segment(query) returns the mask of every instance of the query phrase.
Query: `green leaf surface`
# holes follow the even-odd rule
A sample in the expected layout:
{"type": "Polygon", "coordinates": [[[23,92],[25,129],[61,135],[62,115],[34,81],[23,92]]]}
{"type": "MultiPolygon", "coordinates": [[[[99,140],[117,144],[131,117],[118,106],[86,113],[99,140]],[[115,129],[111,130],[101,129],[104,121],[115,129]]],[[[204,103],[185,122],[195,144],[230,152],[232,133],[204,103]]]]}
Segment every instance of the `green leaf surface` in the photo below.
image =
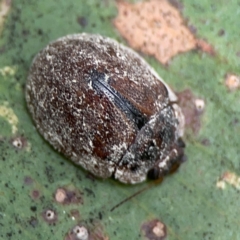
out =
{"type": "Polygon", "coordinates": [[[230,72],[240,76],[240,33],[239,29],[240,1],[213,0],[196,1],[182,0],[184,18],[197,30],[196,35],[200,38],[206,39],[216,50],[216,55],[212,56],[199,51],[193,51],[176,56],[166,68],[152,58],[146,56],[146,59],[166,81],[177,91],[189,89],[197,96],[205,100],[206,107],[201,118],[201,128],[198,134],[194,134],[188,129],[185,138],[188,161],[182,165],[176,173],[168,177],[161,183],[150,188],[112,211],[110,209],[124,199],[146,186],[149,182],[137,185],[123,185],[112,179],[103,180],[95,178],[83,170],[75,166],[54,150],[37,132],[27,109],[24,96],[24,88],[29,68],[34,55],[51,41],[67,34],[84,32],[97,33],[114,38],[124,43],[124,41],[113,26],[112,21],[117,14],[115,1],[100,0],[57,0],[53,1],[41,0],[14,0],[4,25],[0,40],[0,184],[0,239],[65,239],[66,234],[78,223],[83,223],[92,232],[98,231],[94,239],[102,239],[107,236],[111,239],[145,239],[141,231],[142,224],[153,219],[158,219],[166,225],[169,239],[187,240],[191,239],[240,239],[240,225],[239,186],[227,183],[225,189],[220,189],[216,185],[222,174],[228,171],[240,176],[240,91],[229,92],[224,84],[225,75],[230,72]],[[80,191],[81,201],[77,203],[65,204],[57,204],[54,197],[57,189],[63,187],[74,189],[80,191]],[[45,210],[53,210],[57,217],[55,223],[49,224],[43,217],[45,210]]]}

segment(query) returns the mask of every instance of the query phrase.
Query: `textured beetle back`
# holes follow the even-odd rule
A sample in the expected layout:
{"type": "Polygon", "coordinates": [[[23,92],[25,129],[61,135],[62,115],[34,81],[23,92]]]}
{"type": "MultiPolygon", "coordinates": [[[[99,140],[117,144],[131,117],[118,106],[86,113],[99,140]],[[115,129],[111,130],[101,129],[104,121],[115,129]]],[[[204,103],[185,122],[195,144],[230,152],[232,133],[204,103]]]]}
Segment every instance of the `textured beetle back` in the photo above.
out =
{"type": "Polygon", "coordinates": [[[170,106],[169,89],[143,59],[134,52],[111,39],[97,35],[83,34],[76,34],[61,38],[51,43],[36,56],[30,70],[26,87],[26,98],[28,106],[38,130],[55,148],[73,161],[97,176],[105,178],[115,175],[121,182],[132,183],[140,182],[145,179],[149,170],[163,160],[163,156],[167,156],[182,133],[178,126],[183,126],[183,121],[180,108],[176,106],[170,106]],[[173,136],[170,142],[163,143],[169,134],[173,136]],[[169,123],[170,127],[159,121],[161,117],[169,123]],[[164,135],[160,136],[157,131],[167,129],[164,135]],[[148,162],[143,156],[150,156],[148,162]]]}

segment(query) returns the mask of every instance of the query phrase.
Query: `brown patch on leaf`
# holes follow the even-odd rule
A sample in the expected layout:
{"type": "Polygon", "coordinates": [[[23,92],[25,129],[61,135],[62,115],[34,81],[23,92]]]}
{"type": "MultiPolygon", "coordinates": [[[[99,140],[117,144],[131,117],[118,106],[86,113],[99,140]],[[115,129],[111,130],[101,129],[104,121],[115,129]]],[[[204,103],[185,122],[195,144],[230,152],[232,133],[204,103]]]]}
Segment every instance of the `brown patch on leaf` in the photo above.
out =
{"type": "Polygon", "coordinates": [[[47,209],[43,211],[42,214],[43,219],[49,224],[54,224],[56,223],[58,218],[57,214],[54,210],[50,209],[47,209]]]}
{"type": "Polygon", "coordinates": [[[91,226],[90,231],[90,233],[89,240],[109,240],[109,238],[104,231],[104,227],[99,223],[101,222],[96,222],[91,226]]]}
{"type": "Polygon", "coordinates": [[[216,54],[215,50],[212,45],[211,45],[206,41],[202,39],[198,39],[197,42],[197,48],[204,52],[210,54],[208,55],[214,56],[216,54]]]}
{"type": "Polygon", "coordinates": [[[240,77],[236,75],[232,74],[227,74],[225,78],[225,84],[227,88],[231,91],[232,91],[236,90],[240,88],[240,77]]]}
{"type": "Polygon", "coordinates": [[[196,48],[196,39],[189,29],[184,25],[184,21],[178,10],[166,0],[152,0],[135,3],[137,4],[132,4],[122,1],[118,1],[117,5],[119,13],[117,17],[114,21],[114,23],[118,30],[127,41],[132,48],[139,50],[146,54],[152,55],[163,64],[165,64],[174,56],[179,53],[188,51],[196,48]]]}
{"type": "Polygon", "coordinates": [[[167,230],[166,225],[157,219],[155,219],[148,222],[143,223],[141,227],[141,230],[146,238],[146,239],[151,240],[162,240],[166,239],[167,235],[167,230]]]}
{"type": "Polygon", "coordinates": [[[33,200],[35,200],[39,199],[41,195],[40,193],[41,192],[35,189],[31,191],[30,195],[33,200]]]}
{"type": "Polygon", "coordinates": [[[79,223],[79,224],[75,226],[69,231],[65,237],[65,240],[109,240],[109,237],[103,232],[103,228],[102,225],[95,223],[90,227],[83,223],[79,223]]]}
{"type": "Polygon", "coordinates": [[[72,186],[63,186],[65,187],[61,187],[56,190],[54,197],[56,201],[57,202],[63,204],[83,204],[83,199],[82,194],[79,190],[72,186]]]}
{"type": "Polygon", "coordinates": [[[65,236],[65,240],[89,240],[89,233],[87,227],[83,226],[85,225],[80,224],[75,226],[74,226],[72,230],[65,236]]]}
{"type": "Polygon", "coordinates": [[[203,112],[205,107],[205,103],[204,100],[199,98],[195,97],[190,89],[187,89],[183,91],[178,93],[177,94],[178,98],[178,102],[180,106],[185,117],[185,127],[191,129],[195,135],[196,134],[200,131],[201,125],[200,116],[201,116],[203,112]]]}
{"type": "Polygon", "coordinates": [[[16,137],[12,139],[11,140],[11,144],[16,148],[20,150],[28,146],[26,145],[28,144],[26,139],[24,137],[20,136],[21,137],[16,137]]]}
{"type": "Polygon", "coordinates": [[[79,221],[81,216],[80,215],[79,210],[77,209],[73,209],[70,211],[70,215],[73,221],[74,220],[78,220],[79,221]]]}

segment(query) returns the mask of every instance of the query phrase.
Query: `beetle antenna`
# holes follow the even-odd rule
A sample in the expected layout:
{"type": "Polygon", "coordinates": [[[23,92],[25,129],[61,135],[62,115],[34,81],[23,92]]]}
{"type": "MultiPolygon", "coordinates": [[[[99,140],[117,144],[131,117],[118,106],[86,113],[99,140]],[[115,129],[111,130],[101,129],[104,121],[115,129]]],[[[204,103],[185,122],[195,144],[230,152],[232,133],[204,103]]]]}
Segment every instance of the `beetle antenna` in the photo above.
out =
{"type": "Polygon", "coordinates": [[[163,180],[163,178],[160,178],[158,179],[154,181],[153,181],[143,188],[136,192],[130,196],[124,199],[109,210],[112,212],[113,211],[120,206],[126,202],[130,200],[136,196],[140,194],[146,190],[150,188],[154,185],[156,185],[162,182],[163,180]]]}

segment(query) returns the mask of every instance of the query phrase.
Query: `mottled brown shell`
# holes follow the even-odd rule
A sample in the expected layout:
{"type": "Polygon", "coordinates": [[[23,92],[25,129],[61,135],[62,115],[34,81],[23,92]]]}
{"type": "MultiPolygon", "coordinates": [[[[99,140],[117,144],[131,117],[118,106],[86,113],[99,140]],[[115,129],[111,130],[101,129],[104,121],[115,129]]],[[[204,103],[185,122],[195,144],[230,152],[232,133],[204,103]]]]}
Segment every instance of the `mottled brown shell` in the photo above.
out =
{"type": "Polygon", "coordinates": [[[26,86],[26,98],[28,106],[38,130],[55,148],[73,161],[97,176],[104,178],[112,176],[124,183],[136,183],[145,180],[148,175],[153,178],[157,178],[168,172],[172,165],[181,161],[183,154],[183,146],[179,139],[183,133],[184,119],[178,106],[170,102],[176,97],[173,93],[144,60],[131,50],[113,40],[99,35],[81,34],[76,34],[61,38],[51,43],[36,56],[31,67],[26,86]]]}

